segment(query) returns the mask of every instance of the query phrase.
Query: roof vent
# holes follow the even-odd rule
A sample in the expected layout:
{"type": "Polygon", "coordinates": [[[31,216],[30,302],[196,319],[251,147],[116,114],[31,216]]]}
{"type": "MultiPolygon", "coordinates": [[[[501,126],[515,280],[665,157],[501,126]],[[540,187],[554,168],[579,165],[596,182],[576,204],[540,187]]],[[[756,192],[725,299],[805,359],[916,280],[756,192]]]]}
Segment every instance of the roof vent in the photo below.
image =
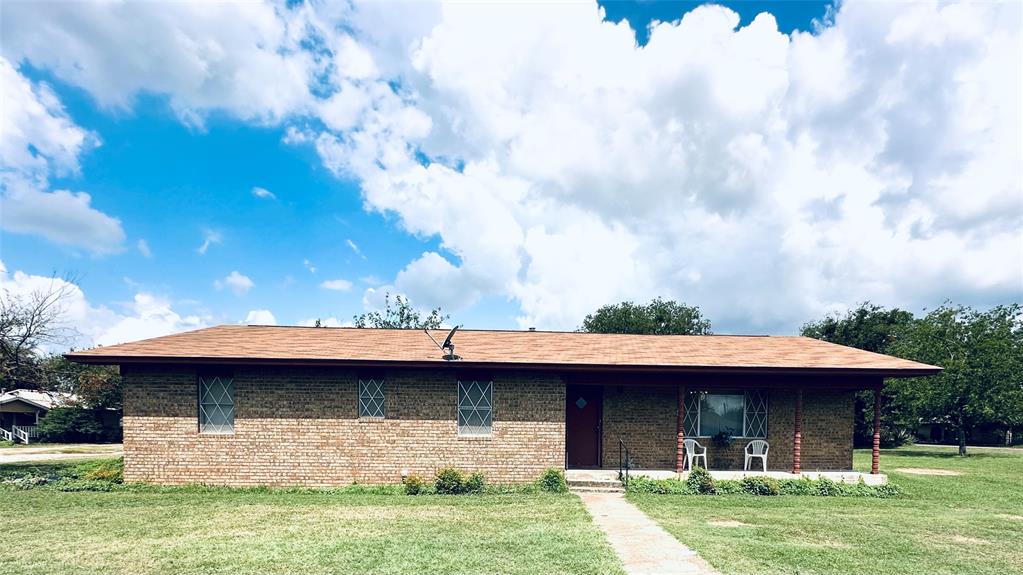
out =
{"type": "Polygon", "coordinates": [[[460,326],[455,325],[449,332],[442,345],[437,343],[437,342],[430,333],[428,329],[424,329],[424,331],[435,345],[444,352],[443,359],[449,361],[462,359],[461,357],[455,354],[455,346],[452,339],[456,331],[460,326]]]}

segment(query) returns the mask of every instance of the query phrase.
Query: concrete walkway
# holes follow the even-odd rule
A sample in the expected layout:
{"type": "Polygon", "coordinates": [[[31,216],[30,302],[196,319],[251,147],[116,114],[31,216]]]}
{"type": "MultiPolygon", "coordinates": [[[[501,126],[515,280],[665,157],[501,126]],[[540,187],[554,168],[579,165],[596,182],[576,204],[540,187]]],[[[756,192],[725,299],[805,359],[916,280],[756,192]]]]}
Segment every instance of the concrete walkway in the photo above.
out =
{"type": "Polygon", "coordinates": [[[694,551],[685,546],[624,498],[623,494],[605,493],[578,493],[597,525],[606,535],[612,547],[622,562],[626,572],[631,575],[721,575],[694,551]]]}
{"type": "Polygon", "coordinates": [[[0,464],[9,463],[18,463],[41,462],[72,459],[105,458],[121,457],[123,453],[122,444],[73,444],[51,445],[42,444],[37,447],[30,446],[6,448],[0,448],[0,464]]]}

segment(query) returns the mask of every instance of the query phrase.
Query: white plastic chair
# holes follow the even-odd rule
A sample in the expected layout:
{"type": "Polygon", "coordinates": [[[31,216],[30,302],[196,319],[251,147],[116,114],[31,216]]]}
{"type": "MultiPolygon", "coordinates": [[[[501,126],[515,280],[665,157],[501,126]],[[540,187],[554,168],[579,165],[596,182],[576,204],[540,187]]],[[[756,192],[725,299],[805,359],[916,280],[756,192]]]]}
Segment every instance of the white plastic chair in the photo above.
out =
{"type": "Polygon", "coordinates": [[[707,448],[703,446],[693,439],[683,439],[684,447],[686,455],[686,462],[690,471],[692,471],[694,460],[698,460],[699,458],[703,458],[703,466],[706,470],[707,466],[707,448]],[[700,448],[700,452],[696,450],[700,448]]]}
{"type": "Polygon", "coordinates": [[[764,440],[754,440],[749,442],[745,448],[745,454],[744,469],[748,471],[750,467],[751,460],[754,458],[761,458],[763,465],[763,471],[767,473],[767,466],[766,464],[769,446],[768,442],[764,440]]]}

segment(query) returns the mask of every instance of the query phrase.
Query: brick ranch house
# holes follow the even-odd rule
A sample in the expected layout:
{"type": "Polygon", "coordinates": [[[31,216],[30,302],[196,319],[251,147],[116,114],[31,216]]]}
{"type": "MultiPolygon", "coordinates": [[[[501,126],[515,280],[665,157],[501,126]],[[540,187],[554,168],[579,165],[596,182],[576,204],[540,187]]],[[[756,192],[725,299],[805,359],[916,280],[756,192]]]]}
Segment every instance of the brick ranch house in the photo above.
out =
{"type": "Polygon", "coordinates": [[[743,469],[743,450],[750,437],[769,441],[768,469],[787,472],[852,469],[855,391],[874,390],[876,399],[885,379],[936,374],[940,368],[801,337],[611,335],[569,332],[462,330],[453,336],[459,358],[448,359],[431,338],[444,340],[444,331],[228,325],[66,354],[68,359],[85,364],[119,364],[124,383],[124,479],[163,484],[203,483],[233,485],[338,485],[352,483],[397,483],[404,474],[430,475],[443,466],[482,471],[492,483],[533,481],[545,468],[618,468],[620,442],[627,446],[636,468],[673,472],[682,470],[682,438],[696,437],[708,450],[710,469],[743,469]],[[728,449],[716,447],[708,438],[722,430],[736,437],[728,449]]]}

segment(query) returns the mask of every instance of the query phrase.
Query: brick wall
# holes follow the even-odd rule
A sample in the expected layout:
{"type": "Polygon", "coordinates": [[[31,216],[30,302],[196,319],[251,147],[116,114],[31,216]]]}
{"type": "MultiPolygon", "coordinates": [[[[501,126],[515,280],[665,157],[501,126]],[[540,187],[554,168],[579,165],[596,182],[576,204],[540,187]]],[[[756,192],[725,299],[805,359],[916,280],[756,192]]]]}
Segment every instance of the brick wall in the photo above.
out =
{"type": "Polygon", "coordinates": [[[125,480],[166,484],[201,483],[232,485],[343,485],[355,481],[365,483],[397,483],[403,470],[430,478],[438,467],[453,465],[468,471],[482,470],[491,482],[503,483],[531,481],[547,467],[564,467],[564,382],[557,376],[527,374],[494,375],[492,436],[484,438],[458,437],[456,424],[457,394],[454,373],[438,371],[395,371],[385,373],[386,419],[380,420],[358,418],[356,371],[336,369],[235,368],[234,372],[236,414],[233,435],[211,435],[198,433],[197,376],[194,369],[123,367],[125,480]]]}
{"type": "Polygon", "coordinates": [[[636,468],[645,469],[674,469],[676,446],[676,389],[672,386],[613,385],[604,387],[603,426],[603,467],[617,467],[619,463],[619,437],[626,444],[636,468]]]}
{"type": "MultiPolygon", "coordinates": [[[[603,414],[603,465],[610,468],[618,465],[618,437],[625,442],[637,467],[648,469],[671,469],[675,467],[677,412],[677,394],[675,386],[605,386],[603,414]]],[[[852,469],[854,392],[848,391],[806,390],[804,394],[801,458],[803,471],[852,469]]],[[[768,391],[768,441],[770,445],[768,464],[769,470],[790,471],[792,466],[792,449],[795,413],[795,391],[768,391]]],[[[708,463],[711,469],[743,469],[743,452],[749,439],[736,438],[727,449],[717,447],[707,438],[699,438],[700,443],[708,448],[708,463]]]]}

